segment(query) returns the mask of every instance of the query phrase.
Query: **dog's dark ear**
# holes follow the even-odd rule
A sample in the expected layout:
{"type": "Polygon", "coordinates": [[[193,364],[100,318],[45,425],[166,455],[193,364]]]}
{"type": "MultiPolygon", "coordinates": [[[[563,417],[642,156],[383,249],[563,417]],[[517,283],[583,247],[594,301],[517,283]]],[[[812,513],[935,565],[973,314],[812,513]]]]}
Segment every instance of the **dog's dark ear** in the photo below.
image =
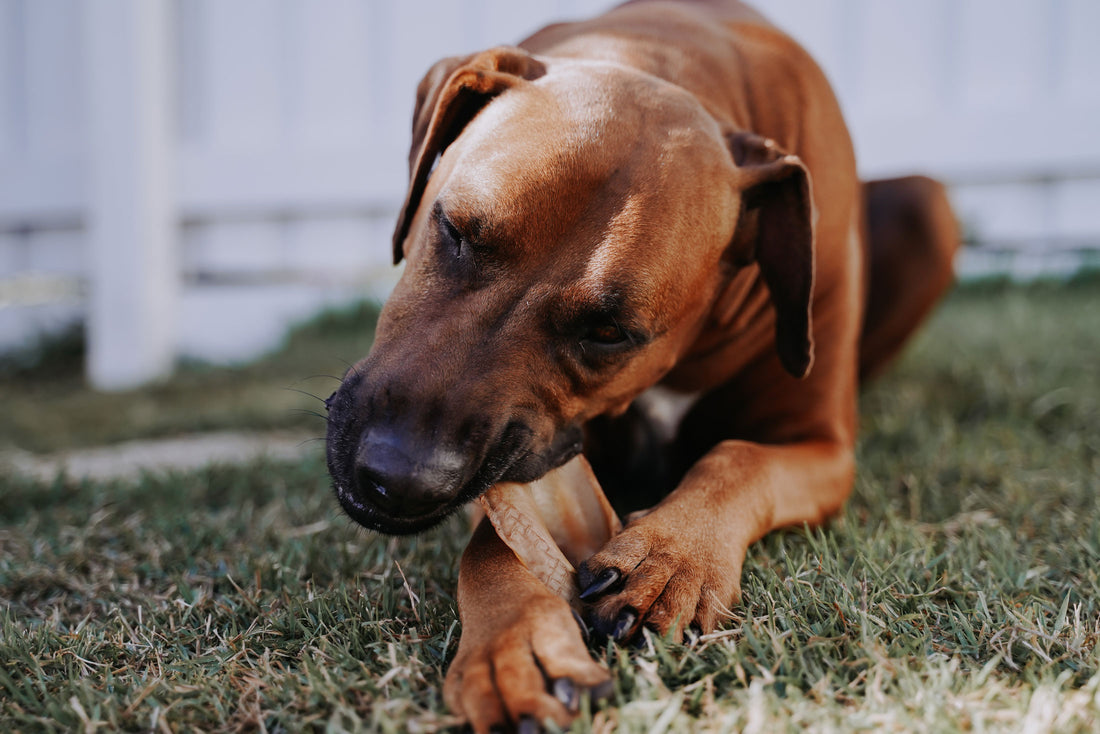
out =
{"type": "Polygon", "coordinates": [[[498,47],[470,56],[443,59],[432,67],[419,84],[412,128],[412,141],[409,157],[410,182],[393,237],[394,264],[403,258],[403,246],[436,160],[484,106],[496,96],[519,83],[537,78],[545,73],[545,66],[525,51],[515,47],[498,47]]]}
{"type": "Polygon", "coordinates": [[[740,266],[756,261],[769,289],[776,316],[776,344],[781,362],[787,371],[797,377],[805,377],[813,363],[811,306],[814,278],[814,216],[809,173],[799,157],[785,153],[772,141],[752,133],[740,132],[726,136],[736,166],[741,194],[741,211],[735,235],[727,255],[740,266]]]}

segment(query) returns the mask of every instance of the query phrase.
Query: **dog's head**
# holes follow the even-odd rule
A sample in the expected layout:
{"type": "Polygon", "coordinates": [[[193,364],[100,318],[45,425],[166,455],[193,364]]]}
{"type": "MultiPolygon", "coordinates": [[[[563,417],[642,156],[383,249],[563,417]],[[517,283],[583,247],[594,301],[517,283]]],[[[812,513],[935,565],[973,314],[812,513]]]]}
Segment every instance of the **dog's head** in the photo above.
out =
{"type": "Polygon", "coordinates": [[[693,97],[670,83],[614,64],[578,61],[541,61],[516,48],[499,48],[468,58],[437,63],[420,85],[414,121],[408,194],[393,238],[395,261],[406,259],[405,272],[382,312],[372,352],[352,368],[329,403],[328,464],[341,505],[358,523],[387,533],[409,533],[427,528],[498,481],[532,481],[581,451],[582,426],[594,416],[619,412],[670,369],[703,327],[710,303],[732,269],[757,262],[773,292],[781,357],[791,371],[801,374],[809,367],[809,290],[812,284],[812,232],[807,174],[801,163],[754,135],[725,132],[693,97]]]}

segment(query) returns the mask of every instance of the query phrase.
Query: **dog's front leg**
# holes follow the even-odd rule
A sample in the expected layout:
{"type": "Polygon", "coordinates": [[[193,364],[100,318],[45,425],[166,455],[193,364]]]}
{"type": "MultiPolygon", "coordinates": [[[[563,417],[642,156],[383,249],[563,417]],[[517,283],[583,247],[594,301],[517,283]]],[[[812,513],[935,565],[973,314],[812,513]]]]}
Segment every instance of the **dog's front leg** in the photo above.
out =
{"type": "Polygon", "coordinates": [[[854,473],[852,448],[830,440],[775,446],[739,441],[722,442],[693,466],[677,488],[651,511],[634,519],[579,569],[582,598],[591,604],[592,620],[596,630],[619,639],[631,638],[643,625],[679,640],[685,627],[693,624],[705,632],[712,630],[723,612],[740,599],[740,572],[748,546],[774,528],[803,523],[817,524],[839,509],[850,491],[854,473]]]}
{"type": "Polygon", "coordinates": [[[568,602],[552,593],[520,561],[497,535],[489,520],[482,519],[461,559],[458,587],[458,604],[462,630],[458,652],[448,671],[444,687],[445,700],[453,711],[466,718],[477,733],[498,727],[537,728],[536,723],[549,719],[564,727],[575,717],[580,696],[587,693],[596,698],[606,694],[610,686],[610,674],[591,659],[568,602]]]}

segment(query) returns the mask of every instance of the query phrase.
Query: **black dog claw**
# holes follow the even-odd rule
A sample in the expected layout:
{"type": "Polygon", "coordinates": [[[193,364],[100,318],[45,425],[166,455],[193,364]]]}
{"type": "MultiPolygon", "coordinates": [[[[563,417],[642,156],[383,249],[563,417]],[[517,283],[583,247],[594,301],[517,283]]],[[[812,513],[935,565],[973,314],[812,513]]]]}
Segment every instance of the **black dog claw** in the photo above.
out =
{"type": "Polygon", "coordinates": [[[623,640],[633,627],[637,619],[637,616],[634,610],[628,608],[621,611],[611,635],[614,640],[619,641],[623,640]]]}
{"type": "Polygon", "coordinates": [[[619,570],[615,568],[606,568],[598,575],[592,583],[581,592],[579,596],[582,601],[588,601],[606,591],[621,579],[621,574],[619,570]]]}
{"type": "Polygon", "coordinates": [[[590,632],[587,625],[579,613],[575,610],[571,610],[574,618],[581,632],[583,641],[587,644],[590,638],[590,632]]]}
{"type": "Polygon", "coordinates": [[[571,679],[565,677],[556,679],[553,683],[553,696],[562,703],[569,711],[574,712],[578,709],[579,703],[579,694],[576,686],[571,679]]]}

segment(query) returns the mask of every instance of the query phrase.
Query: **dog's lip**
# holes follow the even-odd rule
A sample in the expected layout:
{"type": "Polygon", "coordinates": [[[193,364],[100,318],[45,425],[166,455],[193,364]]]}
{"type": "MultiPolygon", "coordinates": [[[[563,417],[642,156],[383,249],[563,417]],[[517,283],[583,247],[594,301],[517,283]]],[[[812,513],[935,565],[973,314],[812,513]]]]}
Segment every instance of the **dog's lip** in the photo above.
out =
{"type": "Polygon", "coordinates": [[[442,521],[464,502],[447,502],[425,514],[413,516],[393,516],[389,515],[376,506],[362,501],[345,484],[334,482],[335,491],[339,502],[344,510],[355,522],[364,527],[389,534],[412,534],[426,530],[442,521]]]}

